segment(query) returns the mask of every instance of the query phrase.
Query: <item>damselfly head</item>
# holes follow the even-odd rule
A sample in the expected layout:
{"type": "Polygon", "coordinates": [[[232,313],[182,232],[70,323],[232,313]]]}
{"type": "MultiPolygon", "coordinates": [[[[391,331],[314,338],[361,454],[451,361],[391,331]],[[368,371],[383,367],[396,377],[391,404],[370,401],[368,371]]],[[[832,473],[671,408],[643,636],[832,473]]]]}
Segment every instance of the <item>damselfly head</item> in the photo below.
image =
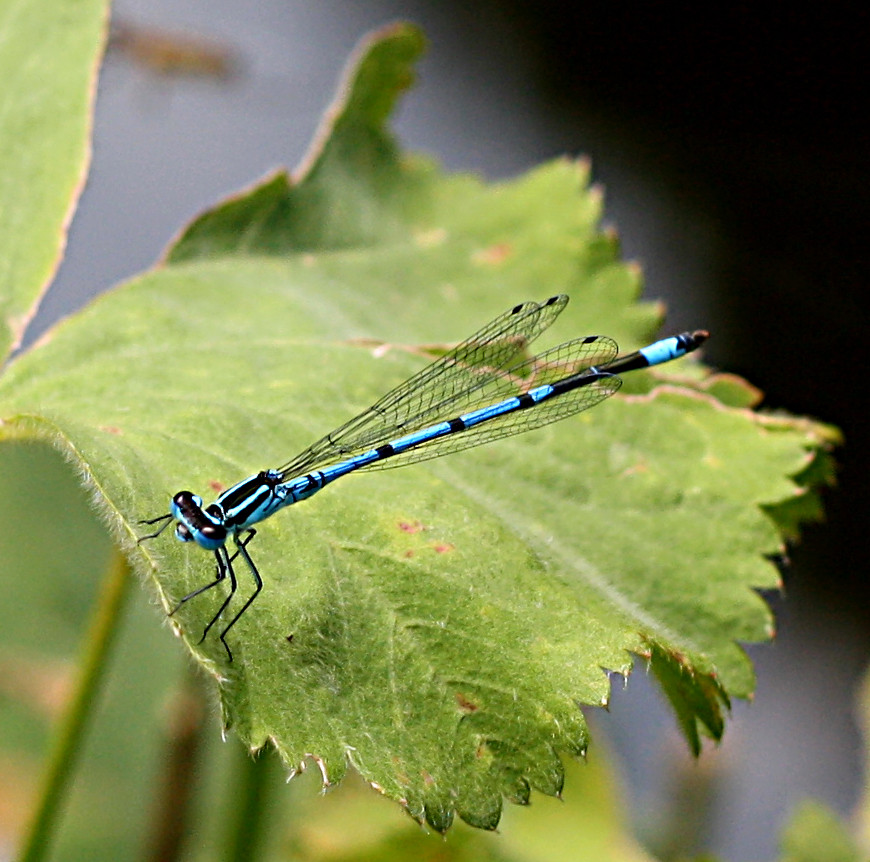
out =
{"type": "Polygon", "coordinates": [[[204,521],[198,524],[190,524],[180,521],[176,524],[175,533],[176,537],[181,541],[185,542],[196,541],[204,545],[216,542],[221,544],[226,540],[227,532],[223,526],[217,525],[209,521],[204,521]]]}
{"type": "Polygon", "coordinates": [[[185,542],[193,541],[193,537],[189,529],[186,524],[182,522],[177,522],[175,530],[175,535],[178,540],[185,542]]]}
{"type": "Polygon", "coordinates": [[[180,541],[187,542],[193,541],[210,551],[224,544],[227,537],[227,529],[220,521],[219,516],[210,510],[214,509],[214,504],[204,511],[201,497],[189,491],[182,491],[173,496],[170,507],[172,515],[177,521],[175,535],[180,541]]]}

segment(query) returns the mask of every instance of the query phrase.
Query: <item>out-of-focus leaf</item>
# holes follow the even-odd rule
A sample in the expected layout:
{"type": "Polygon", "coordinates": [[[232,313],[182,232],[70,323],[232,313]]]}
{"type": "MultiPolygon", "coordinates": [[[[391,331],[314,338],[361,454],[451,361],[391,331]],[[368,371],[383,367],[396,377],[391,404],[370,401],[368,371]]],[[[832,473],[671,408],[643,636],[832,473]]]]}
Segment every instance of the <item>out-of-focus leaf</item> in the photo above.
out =
{"type": "Polygon", "coordinates": [[[22,2],[0,1],[0,117],[0,316],[0,362],[19,344],[25,327],[56,270],[65,245],[67,229],[86,175],[90,152],[90,136],[98,64],[105,35],[108,4],[103,0],[77,0],[71,4],[44,0],[22,2]]]}

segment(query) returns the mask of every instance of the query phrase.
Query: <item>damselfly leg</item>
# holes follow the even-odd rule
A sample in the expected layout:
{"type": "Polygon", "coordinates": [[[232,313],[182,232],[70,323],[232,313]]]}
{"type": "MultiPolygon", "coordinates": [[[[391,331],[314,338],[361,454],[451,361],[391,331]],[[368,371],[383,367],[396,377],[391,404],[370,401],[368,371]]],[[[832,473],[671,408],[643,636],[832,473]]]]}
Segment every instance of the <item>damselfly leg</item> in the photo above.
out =
{"type": "MultiPolygon", "coordinates": [[[[187,602],[220,584],[228,578],[230,582],[230,590],[216,613],[205,627],[198,644],[203,643],[210,631],[229,605],[237,590],[238,583],[232,563],[241,555],[252,574],[255,584],[255,590],[221,633],[219,637],[226,650],[229,660],[233,661],[232,652],[226,640],[226,635],[244,613],[262,589],[263,585],[262,579],[247,549],[247,545],[256,534],[255,529],[248,529],[241,539],[237,533],[233,536],[236,547],[235,551],[231,556],[224,545],[219,546],[214,552],[216,563],[216,576],[214,580],[196,589],[183,597],[167,615],[174,616],[187,602]]],[[[140,524],[151,525],[163,522],[159,529],[153,533],[138,538],[137,543],[158,537],[174,519],[171,515],[164,515],[153,519],[141,520],[140,524]]]]}

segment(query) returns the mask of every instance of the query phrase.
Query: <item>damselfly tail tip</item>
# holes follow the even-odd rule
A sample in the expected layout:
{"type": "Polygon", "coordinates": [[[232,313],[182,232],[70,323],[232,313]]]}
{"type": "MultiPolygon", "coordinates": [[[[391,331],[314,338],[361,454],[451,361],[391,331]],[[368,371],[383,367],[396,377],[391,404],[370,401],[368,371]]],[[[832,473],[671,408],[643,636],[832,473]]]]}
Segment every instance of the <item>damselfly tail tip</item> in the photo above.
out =
{"type": "Polygon", "coordinates": [[[709,331],[701,329],[690,332],[690,336],[692,344],[690,349],[692,350],[696,349],[708,339],[710,335],[709,331]]]}

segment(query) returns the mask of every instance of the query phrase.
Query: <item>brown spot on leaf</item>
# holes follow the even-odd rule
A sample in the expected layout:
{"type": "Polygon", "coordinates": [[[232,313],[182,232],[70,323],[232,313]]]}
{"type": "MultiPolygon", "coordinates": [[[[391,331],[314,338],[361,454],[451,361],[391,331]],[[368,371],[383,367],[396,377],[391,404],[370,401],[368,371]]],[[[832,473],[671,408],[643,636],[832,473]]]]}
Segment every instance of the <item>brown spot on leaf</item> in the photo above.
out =
{"type": "Polygon", "coordinates": [[[414,232],[414,241],[419,248],[429,248],[443,245],[448,236],[447,231],[442,227],[427,230],[414,232]]]}
{"type": "Polygon", "coordinates": [[[625,477],[637,474],[643,474],[649,472],[649,468],[647,463],[641,461],[623,470],[622,476],[625,477]]]}
{"type": "Polygon", "coordinates": [[[501,243],[497,243],[474,253],[472,259],[475,264],[480,264],[493,266],[500,264],[513,254],[513,249],[512,244],[505,242],[501,243]]]}
{"type": "Polygon", "coordinates": [[[463,694],[460,692],[456,692],[454,696],[458,706],[459,706],[460,710],[466,713],[475,713],[479,708],[477,704],[470,700],[463,694]]]}

